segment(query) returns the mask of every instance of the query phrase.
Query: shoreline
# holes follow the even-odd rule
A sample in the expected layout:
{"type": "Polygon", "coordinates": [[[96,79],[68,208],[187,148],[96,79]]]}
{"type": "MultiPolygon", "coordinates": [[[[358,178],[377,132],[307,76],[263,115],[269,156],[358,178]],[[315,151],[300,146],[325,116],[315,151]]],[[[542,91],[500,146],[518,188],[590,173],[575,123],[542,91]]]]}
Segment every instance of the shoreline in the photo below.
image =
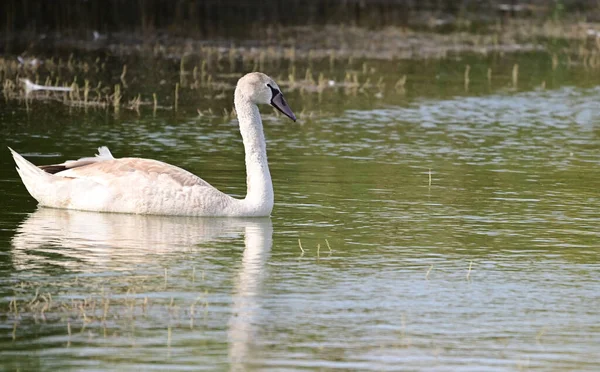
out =
{"type": "Polygon", "coordinates": [[[437,32],[433,29],[419,30],[402,27],[388,27],[376,30],[357,27],[328,25],[320,26],[272,27],[243,39],[235,38],[202,38],[190,36],[176,36],[165,30],[148,33],[129,33],[121,32],[102,34],[96,31],[78,33],[74,36],[69,33],[34,33],[26,32],[15,34],[0,33],[0,52],[16,55],[68,51],[72,53],[85,52],[108,53],[121,56],[138,55],[180,59],[185,56],[201,56],[209,51],[220,58],[231,58],[231,54],[249,58],[290,59],[337,58],[359,58],[379,60],[410,59],[437,59],[465,53],[488,54],[546,50],[552,53],[576,53],[583,48],[592,53],[600,53],[600,23],[580,22],[559,22],[549,21],[534,23],[521,20],[512,20],[501,24],[490,25],[485,32],[478,34],[462,31],[447,33],[437,32]]]}

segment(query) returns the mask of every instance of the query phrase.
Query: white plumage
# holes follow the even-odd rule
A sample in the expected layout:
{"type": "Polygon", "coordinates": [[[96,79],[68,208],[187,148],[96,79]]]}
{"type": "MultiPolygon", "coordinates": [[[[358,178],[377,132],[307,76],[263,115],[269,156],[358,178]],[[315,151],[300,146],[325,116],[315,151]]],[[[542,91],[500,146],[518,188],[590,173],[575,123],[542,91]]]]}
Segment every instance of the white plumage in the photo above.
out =
{"type": "Polygon", "coordinates": [[[296,119],[274,81],[262,73],[250,73],[239,79],[236,89],[234,101],[245,150],[248,195],[243,199],[236,199],[219,191],[200,178],[183,169],[160,161],[140,158],[114,158],[107,147],[99,147],[97,157],[89,157],[54,165],[37,167],[10,148],[17,167],[17,171],[30,194],[43,206],[93,211],[146,214],[204,216],[269,216],[274,204],[273,188],[267,161],[266,147],[261,119],[257,104],[269,103],[294,120],[296,119]]]}

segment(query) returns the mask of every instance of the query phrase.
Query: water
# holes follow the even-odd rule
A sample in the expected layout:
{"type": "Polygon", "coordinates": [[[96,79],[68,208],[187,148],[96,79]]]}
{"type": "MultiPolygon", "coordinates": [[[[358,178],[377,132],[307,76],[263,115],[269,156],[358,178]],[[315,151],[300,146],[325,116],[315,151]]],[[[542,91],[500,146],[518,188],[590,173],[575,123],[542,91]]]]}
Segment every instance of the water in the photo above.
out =
{"type": "MultiPolygon", "coordinates": [[[[2,197],[0,203],[0,356],[5,370],[252,370],[339,369],[362,370],[597,370],[600,366],[600,272],[598,244],[600,236],[600,141],[599,87],[597,76],[579,69],[538,72],[537,76],[550,82],[546,90],[536,89],[540,81],[521,81],[518,90],[510,87],[510,68],[496,76],[493,88],[474,78],[467,92],[461,81],[463,63],[405,63],[415,82],[403,93],[386,90],[382,99],[370,92],[345,95],[344,90],[317,95],[289,92],[288,101],[296,112],[324,107],[324,112],[295,124],[264,111],[276,203],[271,219],[210,219],[102,214],[37,208],[18,178],[7,150],[0,159],[2,197]]],[[[223,191],[239,196],[245,193],[242,147],[234,120],[194,115],[195,105],[184,100],[180,113],[120,112],[71,110],[58,104],[35,103],[29,111],[16,101],[0,102],[1,148],[9,145],[40,164],[91,155],[99,145],[108,145],[116,156],[143,156],[167,161],[193,171],[223,191]]],[[[473,59],[473,71],[485,71],[486,60],[473,59]]],[[[496,63],[509,65],[517,57],[508,55],[496,63]]],[[[521,59],[522,76],[529,76],[526,62],[521,59]]],[[[224,103],[214,102],[216,113],[224,103]]]]}

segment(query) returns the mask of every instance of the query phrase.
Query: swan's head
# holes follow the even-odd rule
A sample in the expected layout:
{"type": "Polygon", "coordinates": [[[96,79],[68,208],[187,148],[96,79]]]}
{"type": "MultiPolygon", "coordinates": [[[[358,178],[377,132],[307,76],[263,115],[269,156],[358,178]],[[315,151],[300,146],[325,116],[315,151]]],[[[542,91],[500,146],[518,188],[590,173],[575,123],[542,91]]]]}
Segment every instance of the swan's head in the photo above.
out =
{"type": "Polygon", "coordinates": [[[238,81],[235,93],[236,97],[241,97],[255,104],[270,104],[282,113],[296,122],[296,117],[285,100],[281,91],[276,83],[268,76],[259,72],[253,72],[247,74],[241,78],[238,81]]]}

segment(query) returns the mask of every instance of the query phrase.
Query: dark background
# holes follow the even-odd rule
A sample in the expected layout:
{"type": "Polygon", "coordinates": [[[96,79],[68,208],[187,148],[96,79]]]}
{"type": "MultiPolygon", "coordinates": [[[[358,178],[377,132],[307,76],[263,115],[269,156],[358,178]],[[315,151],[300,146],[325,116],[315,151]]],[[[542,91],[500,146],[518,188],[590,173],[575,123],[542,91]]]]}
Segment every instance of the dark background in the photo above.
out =
{"type": "Polygon", "coordinates": [[[101,33],[120,32],[148,32],[163,31],[179,35],[212,37],[217,36],[247,36],[248,31],[275,26],[293,26],[331,24],[345,24],[373,28],[389,26],[434,26],[441,28],[465,27],[474,28],[509,17],[529,18],[533,20],[560,19],[568,17],[586,21],[600,21],[599,0],[506,0],[502,1],[482,0],[264,0],[260,1],[238,0],[58,0],[2,0],[0,4],[0,33],[7,35],[14,33],[46,33],[57,32],[74,34],[83,31],[95,30],[101,33]]]}

